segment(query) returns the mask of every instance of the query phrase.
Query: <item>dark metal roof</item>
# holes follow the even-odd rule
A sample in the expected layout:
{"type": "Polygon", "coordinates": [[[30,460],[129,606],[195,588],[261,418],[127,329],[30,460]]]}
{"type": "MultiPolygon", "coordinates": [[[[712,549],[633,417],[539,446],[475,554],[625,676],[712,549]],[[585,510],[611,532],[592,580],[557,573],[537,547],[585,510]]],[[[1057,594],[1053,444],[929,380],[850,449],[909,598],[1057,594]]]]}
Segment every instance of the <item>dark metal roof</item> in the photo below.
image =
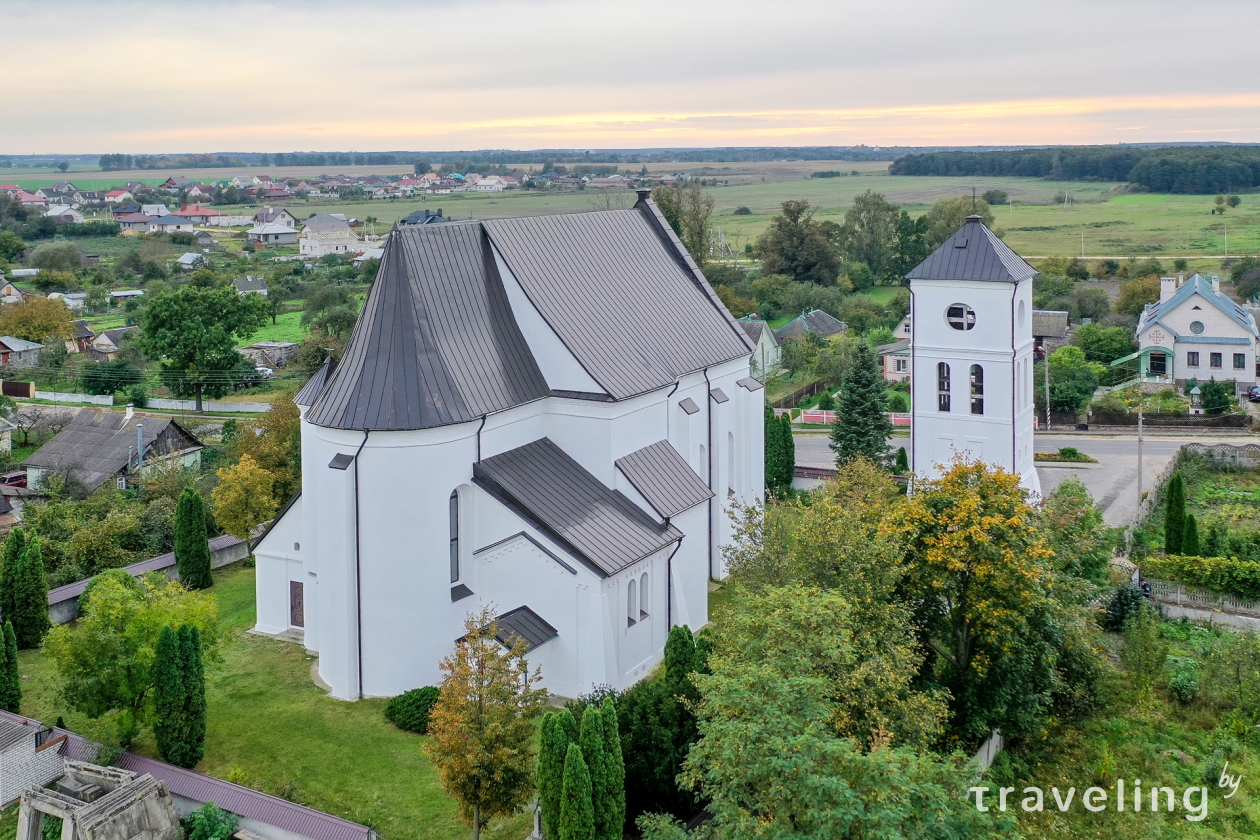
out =
{"type": "Polygon", "coordinates": [[[679,406],[683,411],[689,415],[693,415],[699,411],[698,405],[690,397],[679,400],[679,406]]]}
{"type": "Polygon", "coordinates": [[[265,278],[250,276],[243,278],[234,279],[233,283],[238,292],[267,291],[268,287],[265,278]]]}
{"type": "Polygon", "coordinates": [[[311,377],[297,393],[294,397],[295,405],[308,408],[314,405],[336,366],[336,362],[330,355],[321,366],[311,377]]]}
{"type": "Polygon", "coordinates": [[[764,387],[762,383],[753,377],[746,377],[737,380],[737,385],[751,392],[762,389],[764,387]]]}
{"type": "Polygon", "coordinates": [[[461,583],[451,587],[451,601],[455,602],[471,596],[475,593],[466,585],[461,583]]]}
{"type": "Polygon", "coordinates": [[[979,215],[968,216],[964,225],[921,263],[905,275],[906,279],[935,280],[960,280],[1016,283],[1032,277],[1039,273],[984,225],[979,215]]]}
{"type": "Polygon", "coordinates": [[[69,474],[89,490],[93,490],[110,477],[125,469],[135,450],[137,425],[143,423],[143,439],[146,456],[167,454],[154,452],[154,442],[172,425],[188,447],[202,448],[196,438],[171,418],[138,414],[129,419],[122,413],[83,408],[79,411],[65,428],[24,461],[23,466],[69,474]]]}
{"type": "Polygon", "coordinates": [[[774,333],[777,340],[782,341],[802,337],[808,332],[812,332],[822,337],[827,337],[844,331],[847,327],[842,321],[821,310],[814,309],[806,312],[794,319],[774,333]]]}
{"type": "Polygon", "coordinates": [[[418,210],[399,220],[399,225],[423,225],[444,223],[448,221],[442,214],[440,209],[436,212],[426,209],[418,210]]]}
{"type": "Polygon", "coordinates": [[[506,646],[510,646],[514,637],[521,638],[533,649],[558,636],[558,631],[527,606],[521,606],[497,617],[497,639],[506,646]]]}
{"type": "Polygon", "coordinates": [[[766,326],[766,322],[758,320],[750,320],[746,318],[741,318],[736,321],[754,343],[759,342],[764,328],[766,326]]]}
{"type": "Polygon", "coordinates": [[[21,723],[6,719],[0,719],[0,754],[7,749],[30,738],[34,738],[38,731],[21,723]]]}
{"type": "Polygon", "coordinates": [[[676,528],[659,524],[621,493],[610,489],[547,437],[474,464],[474,480],[479,486],[497,497],[557,542],[605,575],[614,574],[653,553],[676,542],[683,535],[676,528]]]}
{"type": "Polygon", "coordinates": [[[379,271],[341,362],[307,416],[312,424],[333,428],[375,430],[421,429],[462,422],[549,395],[549,388],[516,324],[484,232],[479,224],[451,224],[398,227],[392,234],[379,271]]]}
{"type": "Polygon", "coordinates": [[[591,376],[618,400],[675,383],[680,375],[749,354],[753,346],[700,275],[687,266],[688,258],[656,227],[655,206],[648,200],[628,210],[484,221],[491,240],[535,307],[591,376]]]}
{"type": "Polygon", "coordinates": [[[616,466],[659,514],[662,518],[667,519],[712,498],[714,494],[668,441],[662,440],[615,460],[616,466]]]}

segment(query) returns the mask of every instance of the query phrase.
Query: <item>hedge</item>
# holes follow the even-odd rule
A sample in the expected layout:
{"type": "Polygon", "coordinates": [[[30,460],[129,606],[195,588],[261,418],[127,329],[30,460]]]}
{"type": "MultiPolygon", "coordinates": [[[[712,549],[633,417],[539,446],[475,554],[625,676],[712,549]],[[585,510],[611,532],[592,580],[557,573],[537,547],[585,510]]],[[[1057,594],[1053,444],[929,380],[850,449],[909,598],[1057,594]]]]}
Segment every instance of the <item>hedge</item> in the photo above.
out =
{"type": "Polygon", "coordinates": [[[1143,575],[1167,581],[1195,585],[1252,600],[1260,600],[1260,562],[1231,558],[1209,558],[1172,555],[1146,558],[1142,567],[1143,575]]]}
{"type": "Polygon", "coordinates": [[[427,686],[408,691],[391,699],[386,707],[385,715],[388,720],[400,729],[421,734],[427,734],[431,710],[441,694],[437,687],[427,686]]]}

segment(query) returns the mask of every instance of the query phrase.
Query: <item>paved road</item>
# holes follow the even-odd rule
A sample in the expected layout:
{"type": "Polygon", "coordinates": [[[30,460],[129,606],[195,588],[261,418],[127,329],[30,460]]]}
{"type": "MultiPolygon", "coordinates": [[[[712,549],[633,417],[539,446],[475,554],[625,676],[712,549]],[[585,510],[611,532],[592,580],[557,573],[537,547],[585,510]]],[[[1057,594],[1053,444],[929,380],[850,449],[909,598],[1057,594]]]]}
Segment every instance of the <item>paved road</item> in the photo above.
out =
{"type": "MultiPolygon", "coordinates": [[[[1039,464],[1037,468],[1044,494],[1051,492],[1063,481],[1072,478],[1080,479],[1103,509],[1105,522],[1112,526],[1127,526],[1136,513],[1138,502],[1138,464],[1136,435],[1122,434],[1111,436],[1054,434],[1036,436],[1034,445],[1037,451],[1055,451],[1062,447],[1073,447],[1098,459],[1099,463],[1075,467],[1039,464]]],[[[1143,440],[1143,490],[1149,490],[1154,479],[1184,443],[1257,443],[1256,437],[1192,436],[1162,436],[1143,440]]],[[[795,438],[797,464],[803,466],[828,467],[835,465],[826,434],[797,434],[795,438]]],[[[891,447],[908,446],[908,437],[895,437],[888,440],[891,447]]]]}

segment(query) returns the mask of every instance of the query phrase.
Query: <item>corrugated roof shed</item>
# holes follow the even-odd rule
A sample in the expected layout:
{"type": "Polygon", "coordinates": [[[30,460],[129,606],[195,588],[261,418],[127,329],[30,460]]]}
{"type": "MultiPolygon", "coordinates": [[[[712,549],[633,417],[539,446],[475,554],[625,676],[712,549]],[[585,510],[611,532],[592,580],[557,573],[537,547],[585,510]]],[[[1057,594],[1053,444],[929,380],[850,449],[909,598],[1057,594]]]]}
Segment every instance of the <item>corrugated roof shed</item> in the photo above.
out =
{"type": "Polygon", "coordinates": [[[474,481],[576,555],[582,558],[604,575],[611,575],[680,539],[682,535],[676,528],[659,524],[622,494],[607,487],[547,437],[474,464],[474,481]]]}
{"type": "Polygon", "coordinates": [[[714,494],[668,441],[662,440],[617,459],[615,465],[664,520],[712,498],[714,494]]]}
{"type": "Polygon", "coordinates": [[[1035,337],[1050,338],[1065,338],[1070,313],[1065,311],[1033,310],[1032,315],[1032,333],[1035,337]]]}
{"type": "Polygon", "coordinates": [[[34,735],[32,729],[21,723],[6,719],[0,719],[0,753],[34,735]]]}
{"type": "Polygon", "coordinates": [[[971,215],[960,229],[921,263],[904,276],[908,279],[937,280],[964,280],[1013,283],[1028,279],[1039,273],[985,226],[980,215],[971,215]]]}

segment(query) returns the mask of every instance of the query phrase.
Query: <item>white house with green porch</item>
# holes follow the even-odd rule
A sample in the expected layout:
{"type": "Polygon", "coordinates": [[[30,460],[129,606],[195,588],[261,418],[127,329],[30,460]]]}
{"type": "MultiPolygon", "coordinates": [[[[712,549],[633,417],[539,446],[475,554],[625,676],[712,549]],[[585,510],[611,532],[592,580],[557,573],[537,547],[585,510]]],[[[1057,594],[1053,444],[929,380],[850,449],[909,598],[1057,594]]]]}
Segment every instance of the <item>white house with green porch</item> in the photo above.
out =
{"type": "Polygon", "coordinates": [[[1111,363],[1133,372],[1132,383],[1182,385],[1189,379],[1231,381],[1244,388],[1257,382],[1256,360],[1260,331],[1252,313],[1219,291],[1219,278],[1196,274],[1187,279],[1162,277],[1160,302],[1146,305],[1136,329],[1139,351],[1111,363]]]}

